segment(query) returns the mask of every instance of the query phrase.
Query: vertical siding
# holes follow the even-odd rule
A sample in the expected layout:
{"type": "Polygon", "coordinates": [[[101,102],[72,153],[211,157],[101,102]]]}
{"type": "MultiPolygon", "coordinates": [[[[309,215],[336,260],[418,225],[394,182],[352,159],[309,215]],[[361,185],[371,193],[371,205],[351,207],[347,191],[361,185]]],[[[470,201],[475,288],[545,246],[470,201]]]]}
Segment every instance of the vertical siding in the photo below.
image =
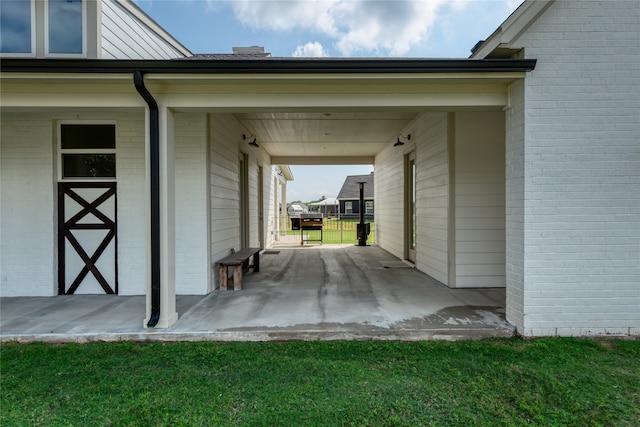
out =
{"type": "Polygon", "coordinates": [[[640,334],[640,92],[638,82],[640,47],[640,3],[636,1],[556,1],[516,43],[525,47],[526,56],[539,59],[537,67],[526,78],[524,216],[524,335],[640,334]]]}
{"type": "Polygon", "coordinates": [[[500,112],[455,113],[455,261],[455,287],[505,287],[505,183],[504,114],[500,112]]]}
{"type": "Polygon", "coordinates": [[[141,22],[131,15],[115,2],[110,0],[103,0],[102,7],[102,25],[101,29],[102,59],[171,59],[185,56],[177,50],[141,22]]]}
{"type": "Polygon", "coordinates": [[[210,287],[211,263],[209,257],[208,237],[207,232],[209,224],[208,200],[209,190],[208,186],[207,117],[205,113],[178,113],[174,115],[175,123],[175,187],[176,243],[175,247],[176,257],[176,293],[181,294],[206,294],[210,287]]]}

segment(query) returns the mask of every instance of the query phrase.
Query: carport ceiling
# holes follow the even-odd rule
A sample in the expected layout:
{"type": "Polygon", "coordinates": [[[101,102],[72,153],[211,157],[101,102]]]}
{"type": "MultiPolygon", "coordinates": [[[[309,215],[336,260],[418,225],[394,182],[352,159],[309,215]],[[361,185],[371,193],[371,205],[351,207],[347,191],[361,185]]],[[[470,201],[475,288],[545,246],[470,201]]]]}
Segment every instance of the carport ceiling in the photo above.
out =
{"type": "Polygon", "coordinates": [[[349,157],[372,157],[395,142],[397,136],[416,116],[416,112],[327,112],[277,112],[237,113],[236,117],[250,134],[255,134],[259,145],[272,157],[334,157],[338,158],[349,157]]]}

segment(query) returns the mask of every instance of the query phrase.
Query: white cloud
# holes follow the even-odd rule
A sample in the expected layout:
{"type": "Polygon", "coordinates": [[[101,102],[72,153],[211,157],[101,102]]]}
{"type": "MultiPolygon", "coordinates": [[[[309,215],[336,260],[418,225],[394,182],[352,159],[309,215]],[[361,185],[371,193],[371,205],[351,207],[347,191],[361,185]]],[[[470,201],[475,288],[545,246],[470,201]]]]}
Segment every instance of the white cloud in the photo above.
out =
{"type": "Polygon", "coordinates": [[[321,43],[317,42],[309,42],[302,46],[298,46],[292,56],[297,57],[325,57],[330,56],[325,50],[321,43]]]}
{"type": "Polygon", "coordinates": [[[238,20],[249,28],[279,31],[304,30],[312,31],[332,38],[341,54],[348,55],[363,53],[395,56],[404,54],[415,44],[423,40],[436,18],[437,9],[447,0],[258,0],[227,0],[238,20]]]}
{"type": "MultiPolygon", "coordinates": [[[[418,45],[425,42],[431,30],[436,24],[443,6],[449,6],[449,10],[462,11],[472,0],[223,0],[233,11],[236,18],[248,28],[258,30],[285,31],[310,31],[318,37],[323,36],[333,40],[335,49],[345,56],[364,55],[402,56],[418,45]]],[[[305,56],[319,48],[311,42],[299,47],[293,55],[305,56]]],[[[508,7],[522,0],[499,0],[508,7]]],[[[207,0],[218,4],[219,0],[207,0]]],[[[322,48],[322,52],[326,54],[326,50],[322,48]]]]}
{"type": "Polygon", "coordinates": [[[340,3],[341,0],[227,0],[237,19],[248,27],[258,29],[268,29],[277,31],[298,29],[299,28],[318,31],[324,34],[334,34],[332,10],[334,4],[340,3]]]}

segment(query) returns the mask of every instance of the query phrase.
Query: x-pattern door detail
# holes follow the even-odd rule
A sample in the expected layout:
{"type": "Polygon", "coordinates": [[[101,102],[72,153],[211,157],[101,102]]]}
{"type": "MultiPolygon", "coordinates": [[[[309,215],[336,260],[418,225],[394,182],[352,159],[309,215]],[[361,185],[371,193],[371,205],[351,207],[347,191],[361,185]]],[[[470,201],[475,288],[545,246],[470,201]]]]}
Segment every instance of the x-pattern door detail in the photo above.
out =
{"type": "Polygon", "coordinates": [[[59,256],[58,279],[58,294],[95,293],[117,294],[118,290],[117,285],[117,255],[116,200],[116,183],[58,183],[59,224],[58,251],[59,256]]]}

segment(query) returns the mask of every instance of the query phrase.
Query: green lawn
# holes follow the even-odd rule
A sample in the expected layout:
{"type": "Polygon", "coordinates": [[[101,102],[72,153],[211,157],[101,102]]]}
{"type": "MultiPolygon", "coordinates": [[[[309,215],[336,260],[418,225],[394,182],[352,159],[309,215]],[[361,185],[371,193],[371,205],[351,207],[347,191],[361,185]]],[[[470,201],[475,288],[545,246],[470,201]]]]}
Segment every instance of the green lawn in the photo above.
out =
{"type": "MultiPolygon", "coordinates": [[[[356,219],[350,219],[324,218],[323,222],[322,239],[322,243],[327,244],[339,244],[358,243],[357,234],[357,225],[360,221],[356,219]]],[[[319,243],[321,234],[320,231],[312,230],[303,232],[309,239],[318,241],[311,243],[319,243]]],[[[370,233],[367,240],[368,244],[375,244],[375,221],[367,220],[370,225],[370,233]]],[[[288,227],[286,231],[287,235],[291,235],[300,236],[301,230],[291,230],[291,221],[288,217],[287,221],[288,227]]]]}
{"type": "Polygon", "coordinates": [[[527,340],[511,339],[473,342],[306,342],[258,343],[109,343],[52,345],[46,344],[3,344],[1,350],[1,426],[188,425],[252,425],[313,426],[317,425],[390,426],[525,426],[640,426],[640,341],[609,340],[547,339],[527,340]]]}

